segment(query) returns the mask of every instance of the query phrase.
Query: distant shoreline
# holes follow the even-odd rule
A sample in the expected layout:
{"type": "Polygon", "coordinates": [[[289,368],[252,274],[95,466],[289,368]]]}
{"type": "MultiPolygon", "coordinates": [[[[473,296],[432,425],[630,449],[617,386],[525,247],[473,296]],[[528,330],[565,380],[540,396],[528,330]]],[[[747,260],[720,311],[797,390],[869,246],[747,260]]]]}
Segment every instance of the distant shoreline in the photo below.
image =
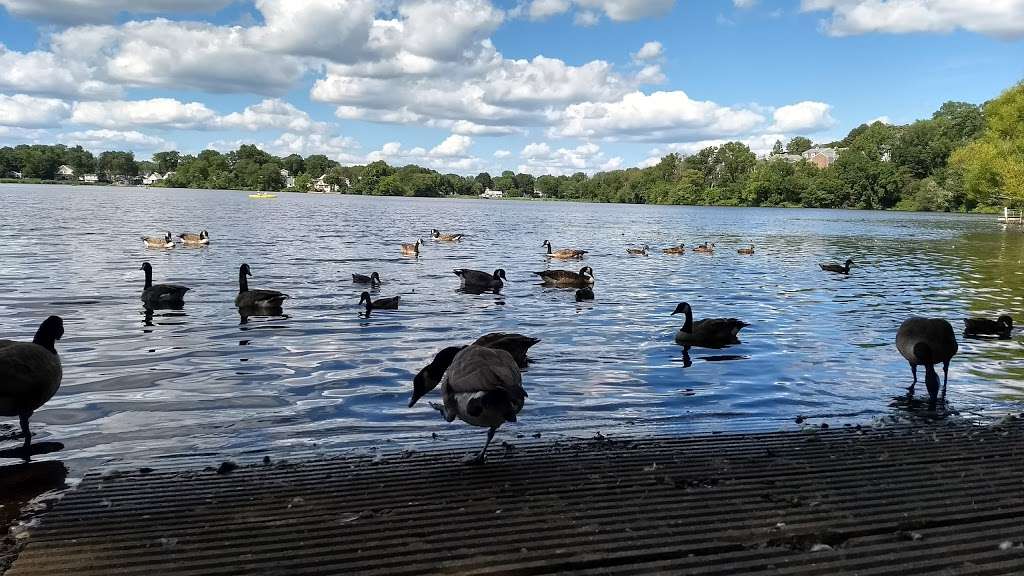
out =
{"type": "MultiPolygon", "coordinates": [[[[747,206],[708,204],[673,204],[606,202],[589,199],[546,198],[528,197],[484,198],[473,195],[455,195],[435,197],[419,196],[421,197],[349,194],[341,193],[315,193],[292,190],[282,190],[268,193],[277,194],[294,194],[308,196],[335,196],[377,198],[417,198],[427,200],[469,200],[489,202],[515,201],[520,202],[547,202],[610,205],[635,205],[728,208],[802,209],[813,210],[838,210],[862,212],[895,212],[916,213],[994,215],[1001,211],[998,207],[983,207],[967,212],[915,211],[910,210],[842,207],[770,206],[747,206]]],[[[189,188],[137,185],[123,185],[111,183],[88,183],[57,180],[25,179],[2,178],[0,184],[46,185],[76,187],[97,187],[126,189],[131,188],[153,190],[184,190],[218,192],[234,192],[248,194],[260,193],[262,191],[231,189],[189,188]]]]}

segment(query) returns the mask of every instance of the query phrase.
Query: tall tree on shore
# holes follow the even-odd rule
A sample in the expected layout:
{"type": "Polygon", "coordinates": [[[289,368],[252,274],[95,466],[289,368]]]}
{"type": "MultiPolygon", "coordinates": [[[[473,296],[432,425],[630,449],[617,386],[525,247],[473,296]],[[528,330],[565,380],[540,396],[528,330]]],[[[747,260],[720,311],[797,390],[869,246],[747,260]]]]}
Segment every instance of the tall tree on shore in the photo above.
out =
{"type": "Polygon", "coordinates": [[[952,166],[961,171],[966,191],[973,200],[983,203],[995,203],[1001,198],[1016,205],[1024,203],[1024,120],[1024,81],[1006,91],[996,99],[986,104],[984,110],[985,128],[980,138],[955,151],[950,160],[952,166]]]}
{"type": "Polygon", "coordinates": [[[813,142],[808,138],[801,136],[797,136],[790,140],[786,148],[786,153],[799,155],[813,147],[813,142]]]}

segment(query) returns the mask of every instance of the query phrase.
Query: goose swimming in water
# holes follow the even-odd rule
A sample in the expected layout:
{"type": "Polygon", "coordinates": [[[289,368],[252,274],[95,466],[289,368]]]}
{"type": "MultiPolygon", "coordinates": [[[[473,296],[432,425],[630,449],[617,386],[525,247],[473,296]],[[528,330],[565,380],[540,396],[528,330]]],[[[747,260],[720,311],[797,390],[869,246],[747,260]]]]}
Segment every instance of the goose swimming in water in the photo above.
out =
{"type": "Polygon", "coordinates": [[[737,249],[737,253],[741,255],[753,255],[754,253],[754,245],[752,244],[747,248],[741,248],[737,249]]]}
{"type": "Polygon", "coordinates": [[[661,252],[665,254],[676,255],[681,255],[685,253],[685,247],[684,243],[679,245],[661,249],[661,252]]]}
{"type": "Polygon", "coordinates": [[[552,258],[563,259],[578,259],[583,257],[588,251],[567,248],[554,251],[549,240],[545,240],[541,247],[547,247],[547,256],[552,258]]]}
{"type": "Polygon", "coordinates": [[[585,301],[594,300],[595,296],[592,287],[586,287],[576,291],[575,296],[576,302],[581,302],[585,301]]]}
{"type": "Polygon", "coordinates": [[[175,246],[170,233],[168,230],[163,237],[151,237],[145,236],[141,237],[144,242],[145,247],[150,248],[174,248],[175,246]]]}
{"type": "Polygon", "coordinates": [[[691,307],[688,303],[684,302],[678,305],[672,314],[685,314],[685,323],[677,332],[675,338],[676,343],[685,347],[694,346],[708,348],[721,348],[728,345],[738,343],[738,333],[749,324],[734,318],[716,318],[704,319],[694,322],[691,307]]]}
{"type": "Polygon", "coordinates": [[[369,284],[372,286],[379,286],[381,282],[379,274],[376,272],[372,272],[369,276],[356,273],[352,274],[352,279],[354,283],[361,284],[369,284]]]}
{"type": "Polygon", "coordinates": [[[422,243],[422,240],[418,239],[415,243],[405,243],[401,244],[401,251],[403,255],[409,255],[418,256],[420,252],[420,247],[422,243]]]}
{"type": "Polygon", "coordinates": [[[647,256],[648,254],[649,247],[646,243],[642,247],[638,248],[627,248],[626,250],[627,254],[632,255],[638,255],[647,256]]]}
{"type": "Polygon", "coordinates": [[[247,263],[243,263],[240,267],[239,272],[239,291],[236,297],[235,302],[236,307],[247,309],[279,309],[285,300],[289,298],[289,295],[274,290],[256,289],[250,290],[248,287],[247,277],[252,275],[250,267],[247,263]]]}
{"type": "Polygon", "coordinates": [[[997,336],[1002,339],[1006,339],[1010,338],[1013,327],[1013,320],[1011,316],[1007,315],[1001,315],[996,321],[986,318],[976,318],[964,319],[965,327],[964,336],[997,336]]]}
{"type": "Polygon", "coordinates": [[[195,234],[186,232],[179,235],[179,239],[181,240],[183,245],[190,246],[205,246],[209,244],[209,234],[205,229],[198,234],[195,234]]]}
{"type": "Polygon", "coordinates": [[[908,391],[912,394],[917,381],[917,365],[924,365],[926,369],[925,383],[931,399],[935,400],[938,394],[938,377],[933,365],[943,363],[944,377],[941,397],[945,398],[949,364],[958,351],[958,346],[953,329],[947,320],[935,318],[911,317],[902,323],[897,332],[896,339],[896,346],[901,355],[909,362],[914,380],[908,391]]]}
{"type": "Polygon", "coordinates": [[[847,259],[844,264],[832,263],[819,264],[820,268],[824,271],[848,275],[850,272],[851,265],[854,263],[852,259],[847,259]]]}
{"type": "Polygon", "coordinates": [[[377,309],[386,310],[397,310],[399,307],[401,296],[396,296],[387,298],[383,298],[375,300],[371,300],[369,292],[363,292],[360,297],[359,305],[365,305],[365,307],[367,312],[377,309]]]}
{"type": "Polygon", "coordinates": [[[148,262],[144,262],[140,268],[145,274],[145,283],[144,288],[141,294],[141,299],[145,306],[149,308],[157,309],[165,307],[174,307],[183,305],[185,293],[191,289],[182,285],[164,284],[158,284],[154,285],[152,282],[152,265],[148,262]]]}
{"type": "Polygon", "coordinates": [[[551,270],[536,272],[532,272],[542,279],[543,285],[547,286],[567,288],[580,288],[587,287],[595,283],[595,279],[592,267],[584,266],[578,273],[564,270],[551,270]]]}
{"type": "Polygon", "coordinates": [[[708,254],[713,254],[716,246],[714,243],[709,244],[708,242],[704,242],[704,243],[693,248],[693,252],[697,253],[708,254]]]}
{"type": "Polygon", "coordinates": [[[34,411],[51,399],[61,384],[62,368],[59,356],[55,349],[55,342],[61,339],[64,333],[63,320],[58,316],[50,316],[40,325],[31,343],[0,340],[0,416],[18,416],[24,437],[24,458],[28,460],[32,437],[29,427],[29,420],[34,411]]]}
{"type": "Polygon", "coordinates": [[[472,345],[465,347],[449,347],[440,351],[429,365],[418,373],[414,380],[413,392],[409,404],[410,409],[440,381],[443,404],[430,403],[432,407],[441,412],[447,422],[451,422],[458,418],[471,425],[488,428],[487,438],[483,449],[476,455],[464,461],[469,464],[482,464],[485,460],[486,452],[498,428],[506,422],[516,422],[528,395],[523,387],[520,369],[511,354],[503,350],[477,345],[472,345]]]}
{"type": "Polygon", "coordinates": [[[466,289],[477,290],[500,291],[503,286],[503,280],[507,281],[506,272],[502,269],[497,269],[491,274],[478,270],[462,269],[454,269],[454,274],[460,277],[462,288],[466,289]]]}
{"type": "Polygon", "coordinates": [[[442,234],[438,229],[432,229],[431,236],[436,241],[455,242],[459,242],[464,236],[464,234],[442,234]]]}

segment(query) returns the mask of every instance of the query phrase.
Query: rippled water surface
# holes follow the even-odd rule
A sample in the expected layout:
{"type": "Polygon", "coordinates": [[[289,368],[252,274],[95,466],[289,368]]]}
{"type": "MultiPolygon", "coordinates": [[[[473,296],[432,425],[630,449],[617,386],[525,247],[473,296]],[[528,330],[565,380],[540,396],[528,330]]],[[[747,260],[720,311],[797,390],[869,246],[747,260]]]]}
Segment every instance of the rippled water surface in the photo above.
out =
{"type": "MultiPolygon", "coordinates": [[[[58,345],[65,370],[62,389],[32,420],[37,441],[62,441],[66,449],[42,459],[60,459],[79,471],[98,464],[133,463],[177,456],[339,451],[358,446],[424,447],[453,439],[483,439],[483,430],[444,422],[426,404],[406,408],[413,375],[441,346],[467,342],[489,331],[516,331],[542,338],[523,380],[530,396],[518,423],[502,429],[499,440],[535,435],[767,429],[792,426],[797,415],[832,423],[868,422],[909,408],[899,397],[910,381],[909,369],[892,345],[897,325],[912,314],[948,317],[959,331],[962,317],[1022,310],[1024,235],[996,224],[995,217],[807,210],[739,209],[347,197],[282,194],[275,200],[253,200],[237,192],[29,186],[1,186],[0,191],[0,336],[28,340],[47,314],[63,315],[67,335],[58,345]],[[723,350],[691,350],[692,365],[686,366],[672,338],[682,318],[669,315],[679,301],[690,301],[697,317],[735,316],[749,322],[739,345],[723,350]],[[578,305],[571,291],[541,288],[529,271],[580,266],[547,262],[540,245],[547,238],[557,247],[582,247],[597,277],[596,302],[578,305]],[[241,319],[233,305],[239,263],[251,263],[251,285],[290,293],[283,317],[241,319]],[[142,261],[153,263],[155,281],[190,285],[184,310],[146,314],[139,300],[142,261]],[[377,296],[402,295],[402,310],[362,316],[350,273],[375,271],[385,280],[377,296]],[[509,282],[501,296],[459,293],[455,267],[508,270],[509,282]],[[213,243],[204,249],[145,250],[139,235],[208,229],[213,243]],[[716,255],[628,257],[624,249],[635,242],[655,246],[717,242],[716,255]],[[849,278],[822,273],[816,263],[849,257],[857,262],[849,278]],[[428,239],[432,227],[468,235],[460,245],[441,245],[428,239]],[[426,239],[420,258],[401,257],[398,244],[426,239]],[[755,243],[755,256],[739,256],[734,248],[755,243]]],[[[1008,341],[963,340],[952,369],[947,411],[972,419],[994,418],[1024,407],[1024,366],[1018,337],[1008,341]]],[[[4,446],[16,445],[11,428],[3,428],[4,446]]]]}

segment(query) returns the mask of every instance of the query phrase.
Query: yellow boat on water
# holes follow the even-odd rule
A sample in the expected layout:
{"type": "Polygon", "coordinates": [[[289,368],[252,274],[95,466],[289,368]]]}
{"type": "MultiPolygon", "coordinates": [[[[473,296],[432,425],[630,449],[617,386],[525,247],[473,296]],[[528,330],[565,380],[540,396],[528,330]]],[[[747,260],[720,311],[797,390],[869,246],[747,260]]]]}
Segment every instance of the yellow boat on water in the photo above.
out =
{"type": "Polygon", "coordinates": [[[272,199],[277,197],[277,194],[267,193],[257,193],[253,194],[249,194],[249,198],[256,199],[272,199]]]}

